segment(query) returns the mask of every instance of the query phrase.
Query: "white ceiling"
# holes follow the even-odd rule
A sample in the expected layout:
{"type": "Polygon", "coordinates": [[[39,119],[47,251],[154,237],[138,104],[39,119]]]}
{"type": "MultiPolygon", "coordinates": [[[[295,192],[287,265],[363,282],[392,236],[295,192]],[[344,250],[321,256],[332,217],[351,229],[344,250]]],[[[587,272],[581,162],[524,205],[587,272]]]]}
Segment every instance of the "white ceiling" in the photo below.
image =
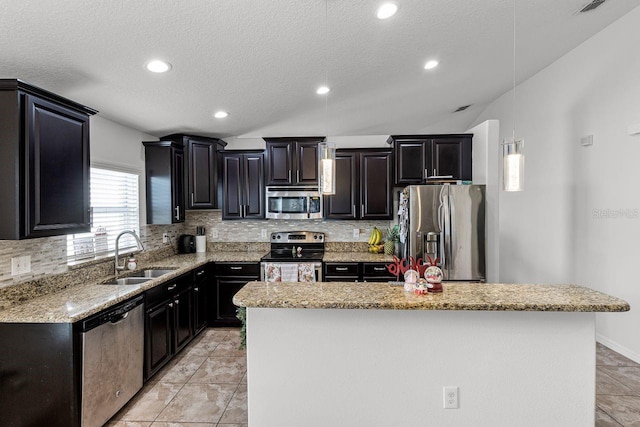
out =
{"type": "MultiPolygon", "coordinates": [[[[222,137],[300,136],[305,135],[377,135],[464,131],[487,104],[510,89],[512,82],[513,0],[396,0],[400,11],[386,22],[376,19],[375,10],[382,0],[328,0],[325,21],[325,0],[0,0],[0,78],[19,78],[99,110],[103,117],[153,135],[183,132],[222,137]],[[143,65],[153,58],[164,58],[174,66],[168,74],[153,75],[143,65]],[[325,99],[314,92],[326,80],[332,88],[325,111],[325,99]],[[429,72],[422,67],[429,58],[437,58],[442,65],[429,72]],[[228,119],[218,120],[210,117],[217,109],[230,111],[228,119]],[[473,104],[466,112],[452,114],[456,107],[473,104]]],[[[593,12],[574,14],[589,0],[517,0],[517,81],[525,80],[638,5],[638,0],[609,0],[593,12]]]]}

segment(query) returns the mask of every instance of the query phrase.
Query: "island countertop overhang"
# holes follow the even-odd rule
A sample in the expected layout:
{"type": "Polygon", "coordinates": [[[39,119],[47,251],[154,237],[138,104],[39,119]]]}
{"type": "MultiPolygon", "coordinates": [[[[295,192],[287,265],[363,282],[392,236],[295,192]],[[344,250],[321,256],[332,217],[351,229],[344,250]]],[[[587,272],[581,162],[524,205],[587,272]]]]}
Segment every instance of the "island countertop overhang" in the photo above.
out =
{"type": "Polygon", "coordinates": [[[419,295],[404,291],[403,287],[391,286],[386,283],[364,282],[319,282],[311,283],[289,282],[248,282],[234,297],[234,305],[250,308],[295,308],[318,309],[359,309],[481,311],[538,311],[561,312],[620,312],[629,311],[630,307],[626,301],[588,288],[576,285],[564,285],[477,283],[456,282],[443,283],[443,293],[419,295]]]}

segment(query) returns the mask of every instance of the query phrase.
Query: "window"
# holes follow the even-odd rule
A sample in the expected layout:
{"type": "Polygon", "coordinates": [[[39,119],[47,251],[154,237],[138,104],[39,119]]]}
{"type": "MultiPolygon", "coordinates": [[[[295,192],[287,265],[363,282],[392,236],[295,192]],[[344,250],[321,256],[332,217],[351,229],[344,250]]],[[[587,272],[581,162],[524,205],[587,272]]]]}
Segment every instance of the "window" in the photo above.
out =
{"type": "MultiPolygon", "coordinates": [[[[115,250],[115,240],[118,234],[125,230],[135,230],[139,235],[139,209],[138,174],[102,168],[92,167],[90,171],[90,202],[92,214],[91,226],[91,232],[71,235],[67,239],[67,254],[69,263],[87,259],[101,258],[113,254],[115,250]]],[[[129,235],[124,235],[119,241],[119,249],[123,252],[130,249],[134,251],[137,247],[135,240],[129,235]]]]}

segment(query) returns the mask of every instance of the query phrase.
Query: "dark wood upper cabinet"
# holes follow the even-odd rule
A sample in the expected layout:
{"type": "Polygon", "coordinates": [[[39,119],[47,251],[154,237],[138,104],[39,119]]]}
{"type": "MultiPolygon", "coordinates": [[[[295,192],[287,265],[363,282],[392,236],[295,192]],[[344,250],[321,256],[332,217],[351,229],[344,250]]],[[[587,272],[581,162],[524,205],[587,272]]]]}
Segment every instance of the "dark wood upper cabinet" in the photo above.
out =
{"type": "Polygon", "coordinates": [[[304,138],[264,138],[266,142],[266,152],[267,172],[266,185],[286,185],[290,186],[303,185],[307,185],[312,186],[317,185],[318,174],[317,169],[318,162],[317,153],[317,145],[325,138],[319,137],[306,137],[304,138]]]}
{"type": "Polygon", "coordinates": [[[392,167],[392,151],[387,151],[379,152],[373,151],[360,153],[360,200],[361,204],[360,219],[390,219],[393,217],[392,210],[392,179],[391,175],[392,167]]]}
{"type": "Polygon", "coordinates": [[[15,79],[0,79],[0,88],[0,178],[4,184],[0,188],[0,198],[4,201],[0,213],[0,239],[19,239],[41,237],[90,231],[89,168],[90,160],[89,147],[89,117],[97,111],[15,79]]]}
{"type": "Polygon", "coordinates": [[[359,194],[358,153],[354,152],[342,152],[338,150],[336,154],[336,195],[325,196],[324,205],[324,214],[325,218],[336,219],[357,219],[359,212],[357,207],[359,204],[359,194]]]}
{"type": "Polygon", "coordinates": [[[153,142],[143,142],[145,149],[146,202],[147,218],[147,224],[168,224],[184,222],[185,218],[184,184],[184,153],[182,144],[174,141],[155,141],[153,142]]]}
{"type": "Polygon", "coordinates": [[[325,196],[324,202],[325,218],[330,219],[392,219],[392,182],[393,158],[391,150],[368,149],[364,150],[336,150],[336,195],[325,196]]]}
{"type": "Polygon", "coordinates": [[[221,197],[218,180],[221,161],[219,153],[227,145],[221,139],[182,134],[173,134],[162,137],[161,140],[169,140],[182,143],[184,150],[184,192],[186,209],[218,209],[221,205],[221,197]]]}
{"type": "Polygon", "coordinates": [[[472,180],[472,134],[446,134],[444,135],[401,135],[389,137],[388,143],[394,145],[396,167],[395,180],[395,185],[423,184],[431,176],[449,176],[453,179],[460,180],[472,180]]]}
{"type": "Polygon", "coordinates": [[[264,178],[264,155],[260,152],[223,152],[222,159],[222,191],[223,195],[222,220],[247,218],[260,219],[265,217],[264,178]]]}

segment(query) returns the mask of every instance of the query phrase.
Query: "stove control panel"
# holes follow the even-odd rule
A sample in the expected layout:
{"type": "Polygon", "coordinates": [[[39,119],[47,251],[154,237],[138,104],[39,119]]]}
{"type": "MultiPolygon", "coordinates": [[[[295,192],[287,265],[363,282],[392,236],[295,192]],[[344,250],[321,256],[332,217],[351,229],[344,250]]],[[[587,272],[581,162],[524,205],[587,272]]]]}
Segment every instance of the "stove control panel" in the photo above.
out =
{"type": "Polygon", "coordinates": [[[325,234],[321,232],[297,231],[295,232],[275,232],[271,233],[270,240],[273,243],[324,243],[325,234]]]}

